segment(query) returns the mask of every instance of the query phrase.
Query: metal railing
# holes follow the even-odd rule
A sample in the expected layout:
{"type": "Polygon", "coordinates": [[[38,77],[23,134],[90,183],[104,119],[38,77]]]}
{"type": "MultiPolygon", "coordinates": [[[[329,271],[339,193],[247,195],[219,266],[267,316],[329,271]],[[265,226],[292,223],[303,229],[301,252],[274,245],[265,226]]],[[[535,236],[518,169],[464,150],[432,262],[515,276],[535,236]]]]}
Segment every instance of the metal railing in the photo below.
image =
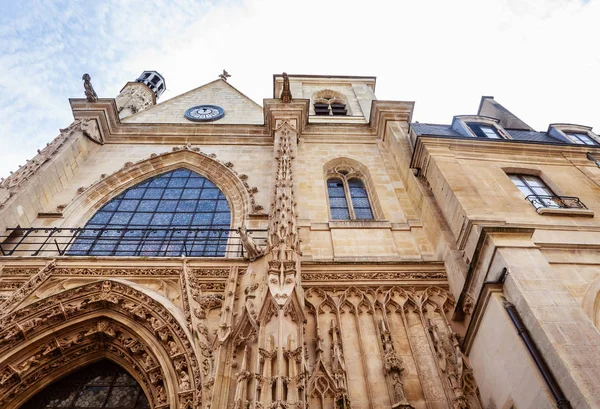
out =
{"type": "MultiPolygon", "coordinates": [[[[210,227],[177,228],[173,227],[157,228],[63,228],[10,228],[7,235],[0,235],[0,256],[125,256],[166,257],[244,257],[244,249],[240,238],[236,230],[210,227]]],[[[267,230],[247,230],[258,245],[266,245],[267,230]]]]}
{"type": "Polygon", "coordinates": [[[525,197],[536,209],[543,208],[571,209],[587,209],[587,207],[582,203],[578,197],[562,196],[538,195],[529,195],[525,197]]]}

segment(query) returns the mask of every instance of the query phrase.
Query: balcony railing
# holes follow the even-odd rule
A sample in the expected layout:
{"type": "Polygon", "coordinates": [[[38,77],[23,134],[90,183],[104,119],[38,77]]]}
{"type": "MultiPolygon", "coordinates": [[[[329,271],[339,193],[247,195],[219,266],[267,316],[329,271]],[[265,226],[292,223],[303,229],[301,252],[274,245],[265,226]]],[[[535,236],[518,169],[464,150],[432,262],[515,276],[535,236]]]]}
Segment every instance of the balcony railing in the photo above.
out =
{"type": "MultiPolygon", "coordinates": [[[[195,228],[170,228],[8,228],[8,235],[0,236],[0,255],[5,256],[134,256],[157,257],[244,257],[244,249],[240,238],[235,230],[228,229],[193,227],[195,228]]],[[[247,230],[258,245],[266,245],[266,230],[247,230]]]]}
{"type": "Polygon", "coordinates": [[[526,198],[537,209],[545,208],[562,209],[580,209],[587,210],[587,207],[582,203],[578,197],[562,196],[527,195],[526,198]]]}

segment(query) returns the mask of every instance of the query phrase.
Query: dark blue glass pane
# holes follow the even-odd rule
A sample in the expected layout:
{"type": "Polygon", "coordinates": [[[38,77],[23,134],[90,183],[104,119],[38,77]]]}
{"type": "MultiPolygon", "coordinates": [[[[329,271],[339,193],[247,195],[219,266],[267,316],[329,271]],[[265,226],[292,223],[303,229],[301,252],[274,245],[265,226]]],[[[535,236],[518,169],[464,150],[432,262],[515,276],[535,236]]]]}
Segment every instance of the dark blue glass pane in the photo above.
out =
{"type": "Polygon", "coordinates": [[[174,212],[177,206],[177,201],[175,200],[161,200],[158,207],[156,212],[174,212]]]}
{"type": "Polygon", "coordinates": [[[119,207],[118,206],[118,211],[135,211],[139,203],[139,200],[122,200],[122,201],[119,207]]]}
{"type": "Polygon", "coordinates": [[[187,180],[186,188],[199,188],[203,186],[205,179],[201,178],[191,178],[187,180]]]}
{"type": "Polygon", "coordinates": [[[369,219],[373,219],[373,216],[370,208],[356,208],[354,209],[357,220],[358,219],[364,219],[362,220],[369,219]]]}
{"type": "Polygon", "coordinates": [[[139,206],[136,211],[145,212],[151,212],[155,211],[159,202],[158,200],[142,200],[139,205],[139,206]]]}
{"type": "Polygon", "coordinates": [[[136,213],[130,221],[130,225],[139,225],[146,226],[149,224],[153,214],[151,213],[136,213]]]}
{"type": "Polygon", "coordinates": [[[172,172],[172,177],[181,177],[186,178],[190,176],[191,173],[192,172],[186,169],[179,169],[172,172]]]}
{"type": "Polygon", "coordinates": [[[168,199],[179,199],[181,196],[183,189],[173,188],[174,189],[168,188],[170,189],[166,189],[164,192],[163,198],[168,199]]]}
{"type": "Polygon", "coordinates": [[[124,198],[129,199],[137,199],[142,198],[143,194],[145,193],[145,189],[141,188],[131,188],[125,192],[124,198]]]}
{"type": "Polygon", "coordinates": [[[176,187],[184,187],[186,184],[187,179],[181,178],[173,178],[169,181],[168,186],[169,188],[176,187]]]}
{"type": "Polygon", "coordinates": [[[166,187],[169,181],[169,179],[167,178],[159,178],[161,177],[153,179],[150,183],[149,186],[149,187],[154,188],[162,188],[166,187]]]}
{"type": "Polygon", "coordinates": [[[99,224],[104,224],[108,222],[112,215],[112,213],[111,212],[99,211],[94,215],[90,221],[90,223],[99,224]]]}
{"type": "Polygon", "coordinates": [[[186,254],[196,256],[225,256],[231,218],[228,203],[221,191],[211,182],[205,178],[186,169],[179,169],[149,179],[124,191],[93,216],[84,229],[80,230],[68,254],[72,255],[165,256],[186,254]]]}
{"type": "Polygon", "coordinates": [[[113,200],[104,206],[101,210],[106,211],[113,211],[117,209],[120,203],[120,200],[116,199],[113,199],[113,200]]]}
{"type": "Polygon", "coordinates": [[[164,191],[164,189],[152,188],[148,188],[145,193],[143,197],[145,199],[160,199],[164,191]]]}
{"type": "Polygon", "coordinates": [[[208,189],[204,188],[201,193],[201,199],[216,199],[218,196],[220,192],[218,189],[208,189]]]}
{"type": "Polygon", "coordinates": [[[342,198],[331,198],[329,199],[331,207],[339,207],[343,208],[347,207],[347,205],[345,197],[340,197],[342,198]]]}
{"type": "Polygon", "coordinates": [[[349,220],[350,218],[349,213],[347,208],[333,208],[331,209],[332,219],[337,220],[349,220]]]}
{"type": "Polygon", "coordinates": [[[197,203],[197,201],[193,200],[180,200],[177,206],[177,211],[180,212],[190,212],[195,210],[197,203]]]}

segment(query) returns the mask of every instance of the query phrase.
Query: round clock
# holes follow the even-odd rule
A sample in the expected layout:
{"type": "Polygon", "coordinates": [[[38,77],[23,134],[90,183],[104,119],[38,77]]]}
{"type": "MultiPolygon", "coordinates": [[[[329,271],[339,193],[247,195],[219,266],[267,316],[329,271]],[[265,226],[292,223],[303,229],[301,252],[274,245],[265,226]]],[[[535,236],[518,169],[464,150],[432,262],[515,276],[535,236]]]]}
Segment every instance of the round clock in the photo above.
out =
{"type": "Polygon", "coordinates": [[[223,117],[225,113],[222,107],[212,105],[200,105],[188,109],[185,113],[185,117],[190,120],[200,122],[210,121],[214,121],[219,119],[223,117]]]}

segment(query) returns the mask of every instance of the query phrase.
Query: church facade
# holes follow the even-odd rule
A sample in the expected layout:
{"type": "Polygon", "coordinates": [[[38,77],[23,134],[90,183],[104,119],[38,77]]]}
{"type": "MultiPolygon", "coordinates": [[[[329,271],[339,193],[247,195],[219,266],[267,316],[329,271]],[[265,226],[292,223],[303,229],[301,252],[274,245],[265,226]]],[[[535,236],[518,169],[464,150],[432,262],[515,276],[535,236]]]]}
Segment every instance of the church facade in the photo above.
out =
{"type": "Polygon", "coordinates": [[[595,214],[600,208],[600,139],[589,126],[554,123],[539,133],[490,97],[483,97],[476,115],[455,116],[448,125],[412,123],[413,102],[376,100],[374,77],[274,75],[272,97],[259,105],[229,84],[225,70],[219,79],[159,104],[157,100],[166,88],[165,78],[155,71],[145,71],[114,98],[98,98],[87,73],[83,78],[86,98],[70,99],[74,121],[32,159],[0,183],[0,408],[238,409],[281,408],[339,409],[343,408],[486,409],[594,408],[600,406],[600,225],[595,214]]]}

